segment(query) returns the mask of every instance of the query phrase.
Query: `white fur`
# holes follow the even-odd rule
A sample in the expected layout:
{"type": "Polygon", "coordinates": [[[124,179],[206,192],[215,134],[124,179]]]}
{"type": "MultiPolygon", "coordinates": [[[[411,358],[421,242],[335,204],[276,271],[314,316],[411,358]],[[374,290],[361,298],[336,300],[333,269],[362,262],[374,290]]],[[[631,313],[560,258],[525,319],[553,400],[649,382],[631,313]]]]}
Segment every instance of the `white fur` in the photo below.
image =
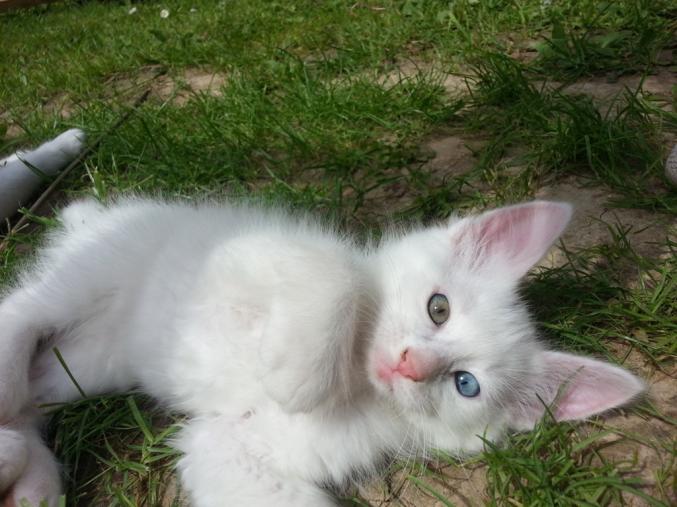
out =
{"type": "MultiPolygon", "coordinates": [[[[553,403],[560,385],[572,379],[577,390],[569,405],[559,405],[562,418],[584,417],[628,401],[644,388],[641,382],[620,368],[587,359],[544,351],[516,291],[520,276],[543,255],[565,227],[572,210],[565,204],[538,202],[500,210],[428,228],[387,236],[380,245],[363,247],[306,217],[244,205],[189,205],[128,198],[106,207],[89,200],[72,204],[61,213],[63,228],[52,235],[35,264],[0,304],[0,422],[15,428],[22,410],[34,403],[65,402],[79,395],[47,344],[35,351],[39,337],[51,336],[86,395],[126,390],[136,386],[191,417],[176,444],[185,454],[177,465],[195,506],[311,506],[334,505],[320,485],[342,485],[373,472],[384,459],[420,455],[434,447],[457,453],[481,450],[483,436],[496,441],[510,428],[530,428],[545,410],[538,398],[553,403]],[[394,371],[405,350],[415,350],[441,367],[421,382],[394,373],[388,382],[378,376],[379,367],[394,371]],[[427,314],[427,303],[433,293],[444,293],[451,303],[451,317],[438,328],[427,314]],[[481,395],[468,399],[456,392],[454,371],[471,371],[481,383],[481,395]],[[594,382],[577,382],[580,367],[596,369],[594,382]],[[590,397],[590,383],[599,395],[590,397]]],[[[3,443],[0,426],[0,465],[16,453],[16,463],[5,475],[19,474],[27,455],[3,443]]],[[[42,480],[57,473],[47,457],[42,480]]]]}
{"type": "Polygon", "coordinates": [[[78,156],[84,147],[85,136],[84,132],[78,129],[70,129],[51,140],[30,151],[18,152],[0,160],[0,220],[10,217],[16,213],[20,206],[25,205],[32,194],[44,183],[42,175],[49,177],[54,176],[70,162],[78,156]]]}

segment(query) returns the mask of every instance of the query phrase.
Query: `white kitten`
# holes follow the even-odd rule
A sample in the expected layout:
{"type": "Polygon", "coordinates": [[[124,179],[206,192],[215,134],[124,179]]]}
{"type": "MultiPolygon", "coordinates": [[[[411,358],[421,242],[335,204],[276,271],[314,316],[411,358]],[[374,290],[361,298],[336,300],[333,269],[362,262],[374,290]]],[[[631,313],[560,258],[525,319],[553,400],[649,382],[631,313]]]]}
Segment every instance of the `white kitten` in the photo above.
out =
{"type": "Polygon", "coordinates": [[[53,234],[38,261],[0,305],[0,422],[0,491],[34,501],[47,497],[53,504],[59,491],[56,468],[29,420],[31,405],[76,400],[78,392],[48,346],[35,350],[39,338],[51,336],[86,395],[140,388],[191,417],[176,444],[185,454],[177,466],[195,506],[308,506],[335,505],[320,484],[345,484],[352,477],[369,473],[386,455],[420,455],[429,447],[457,453],[482,449],[481,435],[496,441],[509,429],[529,429],[544,414],[544,403],[556,403],[552,412],[560,420],[583,418],[628,402],[644,389],[643,383],[623,369],[598,361],[543,349],[517,293],[518,281],[547,251],[568,223],[572,209],[564,203],[538,202],[504,208],[437,226],[387,236],[378,246],[364,247],[307,218],[245,206],[197,206],[141,200],[123,200],[106,208],[93,202],[74,203],[62,212],[63,229],[53,234]]]}

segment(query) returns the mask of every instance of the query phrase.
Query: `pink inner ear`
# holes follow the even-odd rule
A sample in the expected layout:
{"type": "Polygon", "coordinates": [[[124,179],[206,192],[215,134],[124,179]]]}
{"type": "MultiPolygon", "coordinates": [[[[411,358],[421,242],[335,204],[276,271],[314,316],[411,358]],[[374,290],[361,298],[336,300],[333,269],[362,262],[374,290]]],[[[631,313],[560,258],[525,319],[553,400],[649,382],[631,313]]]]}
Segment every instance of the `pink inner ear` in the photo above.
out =
{"type": "MultiPolygon", "coordinates": [[[[545,352],[543,356],[550,371],[549,380],[561,384],[562,391],[554,409],[554,415],[557,420],[568,420],[583,419],[595,414],[620,406],[630,401],[644,390],[644,384],[637,378],[625,370],[607,363],[591,359],[558,352],[545,352]]],[[[552,384],[551,389],[560,389],[558,385],[552,384]]]]}
{"type": "Polygon", "coordinates": [[[572,209],[570,205],[563,203],[539,201],[526,204],[503,208],[481,215],[473,226],[479,252],[478,257],[482,265],[489,264],[499,261],[513,276],[521,277],[539,260],[543,257],[552,244],[563,231],[571,217],[572,209]]]}
{"type": "Polygon", "coordinates": [[[482,244],[488,255],[501,254],[503,248],[506,254],[512,256],[528,247],[533,234],[530,224],[534,222],[535,216],[535,207],[534,205],[507,208],[503,211],[491,215],[480,224],[480,236],[482,244]]]}
{"type": "Polygon", "coordinates": [[[541,371],[523,386],[522,394],[508,407],[511,428],[525,430],[531,429],[543,416],[545,409],[544,404],[550,406],[556,420],[570,420],[583,419],[630,402],[645,390],[645,385],[641,380],[622,368],[598,360],[555,351],[542,351],[534,358],[541,371]]]}

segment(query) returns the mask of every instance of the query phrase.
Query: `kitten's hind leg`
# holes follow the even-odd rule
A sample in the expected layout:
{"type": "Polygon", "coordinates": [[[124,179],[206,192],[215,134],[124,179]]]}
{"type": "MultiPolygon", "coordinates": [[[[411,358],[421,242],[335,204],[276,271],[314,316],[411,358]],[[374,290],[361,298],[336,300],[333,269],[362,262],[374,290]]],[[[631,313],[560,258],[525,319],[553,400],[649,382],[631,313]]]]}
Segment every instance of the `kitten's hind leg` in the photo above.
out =
{"type": "Polygon", "coordinates": [[[11,497],[17,507],[21,506],[23,501],[28,501],[28,505],[38,506],[43,505],[45,500],[48,507],[56,507],[61,493],[61,483],[58,463],[37,434],[28,440],[28,462],[22,474],[11,490],[11,497]]]}
{"type": "Polygon", "coordinates": [[[134,375],[129,371],[127,357],[116,348],[116,344],[108,340],[105,329],[90,329],[85,325],[81,325],[74,333],[52,343],[48,343],[33,359],[30,369],[30,394],[32,402],[37,405],[60,403],[66,403],[84,397],[106,393],[128,391],[134,387],[134,375]]]}
{"type": "MultiPolygon", "coordinates": [[[[109,308],[116,304],[102,296],[92,300],[91,289],[70,290],[65,276],[48,275],[47,280],[29,284],[10,293],[0,304],[0,418],[0,423],[11,420],[29,403],[51,403],[72,401],[81,395],[76,383],[88,395],[132,388],[133,378],[129,373],[123,342],[111,338],[121,325],[118,314],[109,308]],[[59,348],[73,380],[55,354],[54,348],[59,348]],[[56,338],[40,348],[38,343],[53,334],[56,338]]],[[[72,283],[78,286],[78,281],[71,279],[72,283]]]]}
{"type": "Polygon", "coordinates": [[[38,420],[24,415],[37,403],[71,401],[79,396],[78,389],[52,351],[54,345],[63,349],[63,354],[72,359],[73,375],[88,395],[114,389],[112,370],[117,372],[125,370],[120,365],[120,356],[113,354],[102,345],[108,337],[105,332],[97,333],[103,323],[111,322],[115,316],[101,316],[91,309],[97,307],[91,303],[75,304],[73,300],[81,297],[78,292],[67,290],[68,285],[60,283],[63,277],[45,275],[50,284],[41,277],[9,293],[0,303],[0,400],[0,463],[3,469],[2,489],[12,482],[9,492],[0,492],[0,506],[20,507],[22,499],[27,499],[30,505],[40,505],[45,498],[49,507],[57,505],[60,486],[58,465],[51,453],[41,440],[38,420]],[[40,341],[53,334],[56,341],[40,348],[40,341]]]}
{"type": "Polygon", "coordinates": [[[328,507],[337,505],[324,491],[312,482],[276,471],[271,460],[272,453],[257,435],[251,431],[247,423],[247,417],[257,417],[246,414],[242,417],[220,416],[192,420],[183,430],[176,446],[185,453],[178,466],[182,482],[189,492],[194,507],[219,507],[223,505],[245,505],[249,507],[328,507]]]}
{"type": "Polygon", "coordinates": [[[30,360],[40,338],[40,318],[39,313],[33,319],[27,312],[31,309],[18,304],[21,294],[12,294],[0,303],[0,367],[0,424],[13,420],[29,400],[29,366],[30,360]]]}
{"type": "Polygon", "coordinates": [[[28,460],[28,446],[24,434],[15,429],[6,427],[0,427],[0,499],[18,479],[21,475],[26,467],[28,460]]]}
{"type": "Polygon", "coordinates": [[[0,303],[0,377],[0,424],[15,419],[30,400],[30,386],[29,373],[31,360],[36,351],[39,341],[47,334],[57,329],[67,327],[73,318],[64,302],[65,297],[59,293],[56,286],[53,291],[45,284],[37,282],[16,289],[8,294],[0,303]]]}
{"type": "Polygon", "coordinates": [[[32,506],[45,505],[49,507],[55,507],[58,503],[61,487],[59,468],[53,455],[42,441],[38,428],[38,422],[35,418],[23,416],[14,421],[11,426],[0,427],[0,502],[3,507],[18,507],[27,503],[32,506]]]}

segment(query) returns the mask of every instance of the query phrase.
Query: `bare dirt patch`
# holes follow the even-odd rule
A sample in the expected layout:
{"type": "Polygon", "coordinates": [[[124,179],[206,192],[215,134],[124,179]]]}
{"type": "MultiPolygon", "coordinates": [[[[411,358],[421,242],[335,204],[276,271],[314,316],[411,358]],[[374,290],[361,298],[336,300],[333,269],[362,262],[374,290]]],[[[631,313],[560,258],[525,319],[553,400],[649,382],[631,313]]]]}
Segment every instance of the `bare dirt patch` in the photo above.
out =
{"type": "Polygon", "coordinates": [[[417,76],[428,75],[433,76],[438,79],[447,94],[454,96],[467,93],[469,84],[466,78],[461,75],[448,72],[448,69],[437,67],[430,63],[412,58],[397,62],[394,69],[383,75],[382,80],[383,85],[388,86],[393,86],[407,80],[416,79],[417,76]]]}
{"type": "Polygon", "coordinates": [[[420,472],[399,471],[389,477],[387,482],[372,483],[360,490],[360,496],[373,507],[384,507],[393,505],[409,507],[443,507],[445,504],[437,499],[431,491],[438,493],[455,505],[461,507],[479,507],[488,503],[490,497],[486,494],[487,484],[484,465],[478,464],[453,466],[448,465],[438,468],[431,466],[430,473],[425,475],[420,472]]]}
{"type": "Polygon", "coordinates": [[[159,507],[174,507],[189,506],[190,502],[185,491],[182,490],[181,485],[176,473],[167,473],[162,493],[162,497],[159,502],[159,507]]]}
{"type": "Polygon", "coordinates": [[[623,76],[610,82],[607,77],[601,77],[582,80],[565,87],[564,91],[568,93],[581,93],[591,97],[602,104],[607,104],[627,90],[633,92],[641,87],[643,93],[657,99],[661,99],[665,104],[666,109],[672,110],[672,90],[675,83],[675,74],[665,69],[659,69],[657,73],[644,77],[637,75],[631,75],[623,76]]]}
{"type": "MultiPolygon", "coordinates": [[[[607,202],[616,196],[604,187],[585,186],[573,179],[565,181],[544,187],[536,192],[537,198],[570,202],[574,207],[574,216],[569,227],[562,237],[562,241],[568,249],[576,250],[607,243],[611,240],[610,227],[623,231],[635,251],[644,256],[656,259],[665,254],[666,237],[674,238],[677,233],[677,218],[671,216],[661,215],[638,209],[625,209],[611,207],[607,202]]],[[[549,267],[562,265],[566,260],[562,251],[554,248],[541,264],[549,267]]]]}
{"type": "MultiPolygon", "coordinates": [[[[373,175],[365,181],[359,171],[355,176],[355,180],[363,180],[366,187],[372,187],[361,198],[357,219],[364,225],[390,223],[382,218],[386,215],[393,215],[413,207],[416,201],[421,195],[417,180],[424,181],[427,186],[442,187],[455,178],[469,173],[476,165],[475,150],[482,146],[483,140],[451,134],[434,136],[424,143],[420,149],[420,156],[417,161],[406,167],[393,167],[379,173],[378,178],[383,184],[374,184],[376,180],[373,175]]],[[[356,193],[353,188],[346,187],[343,192],[343,197],[347,199],[355,199],[356,193]]]]}
{"type": "Polygon", "coordinates": [[[0,140],[10,141],[19,137],[25,133],[25,131],[18,124],[11,120],[10,115],[8,111],[4,111],[0,113],[0,140]]]}
{"type": "MultiPolygon", "coordinates": [[[[168,103],[178,107],[184,106],[193,98],[200,95],[220,96],[228,80],[225,74],[205,68],[189,67],[170,75],[160,66],[146,66],[133,73],[122,73],[111,76],[105,80],[101,96],[77,102],[68,92],[59,92],[42,104],[42,111],[49,115],[55,115],[65,119],[71,118],[79,108],[85,108],[90,104],[98,100],[130,105],[146,90],[150,90],[150,99],[157,102],[168,103]]],[[[0,134],[6,140],[11,140],[21,136],[25,131],[5,112],[0,115],[0,124],[7,124],[4,134],[0,134]]]]}
{"type": "Polygon", "coordinates": [[[72,100],[66,92],[61,92],[48,100],[43,106],[43,111],[48,114],[55,114],[65,119],[71,118],[78,105],[72,100]]]}
{"type": "Polygon", "coordinates": [[[151,98],[164,102],[169,102],[177,106],[183,106],[193,97],[200,94],[215,96],[221,96],[223,87],[227,81],[227,77],[223,74],[212,70],[200,68],[187,68],[174,75],[167,74],[160,66],[149,66],[142,69],[132,75],[122,74],[110,77],[106,82],[112,96],[121,99],[126,103],[131,98],[135,98],[140,92],[147,89],[151,90],[151,98]]]}
{"type": "Polygon", "coordinates": [[[10,123],[7,127],[4,134],[4,140],[10,141],[19,137],[23,135],[26,132],[20,126],[15,123],[10,123]]]}
{"type": "Polygon", "coordinates": [[[471,170],[475,165],[476,161],[472,147],[474,143],[470,140],[456,135],[450,135],[442,137],[435,138],[427,142],[424,146],[424,152],[432,154],[432,158],[427,162],[426,166],[437,173],[442,177],[451,176],[456,176],[464,174],[471,170]]]}
{"type": "MultiPolygon", "coordinates": [[[[199,95],[220,96],[223,88],[227,82],[227,75],[210,69],[195,67],[189,67],[172,74],[168,73],[163,67],[155,65],[144,67],[132,73],[122,73],[111,76],[105,80],[101,99],[127,105],[132,104],[145,90],[150,90],[150,99],[159,102],[167,103],[180,107],[184,106],[193,98],[199,95]]],[[[49,114],[55,114],[64,119],[70,118],[79,107],[85,107],[96,100],[94,98],[78,103],[67,92],[61,92],[46,101],[43,105],[43,111],[49,114]]]]}

